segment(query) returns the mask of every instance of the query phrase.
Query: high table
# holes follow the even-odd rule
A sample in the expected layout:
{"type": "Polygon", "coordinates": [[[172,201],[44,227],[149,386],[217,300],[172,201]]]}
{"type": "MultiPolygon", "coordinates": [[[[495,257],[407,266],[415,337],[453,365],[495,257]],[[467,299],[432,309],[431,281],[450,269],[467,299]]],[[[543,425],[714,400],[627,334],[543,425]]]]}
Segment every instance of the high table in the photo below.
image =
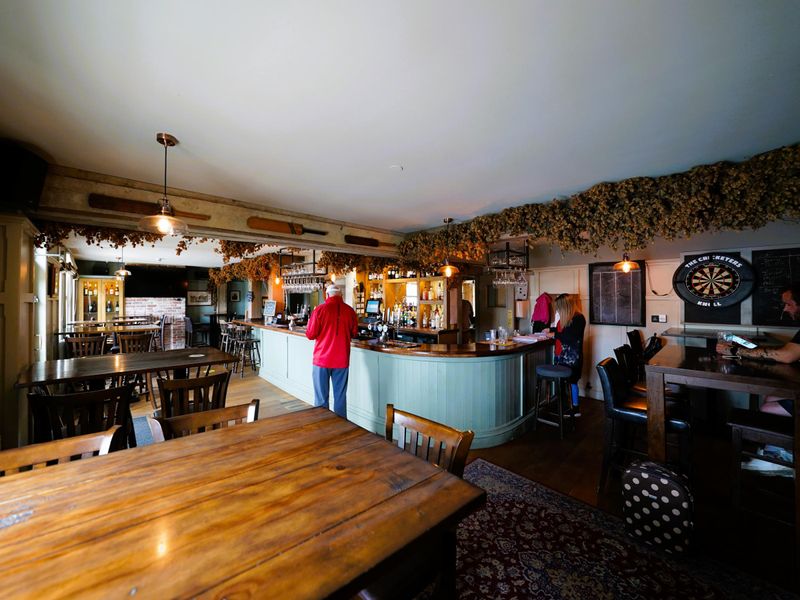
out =
{"type": "MultiPolygon", "coordinates": [[[[648,421],[648,454],[653,459],[664,463],[666,457],[665,411],[664,384],[668,383],[765,395],[773,395],[794,400],[795,413],[800,399],[800,364],[777,364],[745,359],[726,359],[707,349],[673,345],[668,345],[657,353],[646,365],[648,421]]],[[[796,554],[800,563],[800,478],[795,475],[795,512],[796,554]]],[[[800,456],[800,418],[794,417],[794,448],[795,466],[800,456]]]]}
{"type": "Polygon", "coordinates": [[[113,354],[67,359],[59,359],[33,363],[20,374],[16,387],[21,388],[104,378],[119,375],[129,375],[171,370],[197,368],[237,362],[235,356],[217,349],[204,347],[152,352],[121,354],[113,354]]]}
{"type": "MultiPolygon", "coordinates": [[[[660,335],[667,337],[673,337],[685,340],[692,339],[703,340],[703,342],[709,350],[714,350],[718,340],[718,335],[719,331],[726,331],[725,326],[720,326],[720,329],[708,329],[696,328],[688,329],[685,327],[673,327],[663,331],[660,335]]],[[[779,346],[784,345],[778,339],[766,332],[752,331],[729,330],[730,331],[755,343],[761,346],[779,346]]]]}
{"type": "Polygon", "coordinates": [[[321,407],[11,476],[3,480],[0,506],[0,581],[3,597],[158,598],[174,597],[303,598],[348,597],[372,582],[408,545],[449,528],[485,502],[485,491],[407,453],[321,407]]]}

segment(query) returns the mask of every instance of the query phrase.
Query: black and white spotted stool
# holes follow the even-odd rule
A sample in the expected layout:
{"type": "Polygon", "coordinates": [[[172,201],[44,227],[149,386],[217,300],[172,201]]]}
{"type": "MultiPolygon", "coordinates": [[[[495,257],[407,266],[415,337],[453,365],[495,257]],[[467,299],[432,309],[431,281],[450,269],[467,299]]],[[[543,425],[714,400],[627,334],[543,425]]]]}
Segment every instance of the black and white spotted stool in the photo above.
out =
{"type": "Polygon", "coordinates": [[[623,491],[623,512],[626,529],[630,535],[650,545],[661,548],[670,553],[685,553],[689,548],[694,524],[693,519],[694,501],[686,478],[672,471],[660,464],[648,461],[635,461],[624,471],[622,479],[623,491]]]}

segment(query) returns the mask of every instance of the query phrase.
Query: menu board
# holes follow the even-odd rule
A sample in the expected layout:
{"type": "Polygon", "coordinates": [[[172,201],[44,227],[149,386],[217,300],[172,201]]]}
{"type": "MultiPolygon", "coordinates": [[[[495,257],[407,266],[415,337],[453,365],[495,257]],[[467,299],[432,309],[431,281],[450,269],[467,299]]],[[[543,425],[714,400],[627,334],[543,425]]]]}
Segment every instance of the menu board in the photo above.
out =
{"type": "Polygon", "coordinates": [[[800,247],[768,250],[753,250],[752,255],[752,263],[756,273],[756,285],[752,301],[752,320],[754,325],[789,326],[796,326],[797,322],[792,320],[784,313],[780,295],[789,285],[800,285],[800,247]]]}
{"type": "Polygon", "coordinates": [[[636,261],[639,265],[639,269],[626,273],[614,270],[613,263],[593,263],[589,265],[590,291],[590,323],[595,324],[630,326],[645,326],[645,261],[636,261]]]}

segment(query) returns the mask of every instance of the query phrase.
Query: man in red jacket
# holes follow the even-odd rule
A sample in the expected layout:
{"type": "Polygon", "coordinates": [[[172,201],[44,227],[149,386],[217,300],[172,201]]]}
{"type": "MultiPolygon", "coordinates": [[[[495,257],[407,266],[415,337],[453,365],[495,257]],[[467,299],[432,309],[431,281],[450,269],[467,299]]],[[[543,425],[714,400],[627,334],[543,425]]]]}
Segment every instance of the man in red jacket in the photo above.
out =
{"type": "Polygon", "coordinates": [[[330,382],[333,381],[334,413],[347,419],[346,394],[348,381],[351,338],[356,337],[358,330],[356,313],[351,307],[343,302],[340,288],[332,284],[326,288],[327,297],[325,303],[317,307],[312,313],[306,331],[306,338],[315,341],[313,356],[313,380],[315,396],[314,406],[328,406],[330,382]]]}

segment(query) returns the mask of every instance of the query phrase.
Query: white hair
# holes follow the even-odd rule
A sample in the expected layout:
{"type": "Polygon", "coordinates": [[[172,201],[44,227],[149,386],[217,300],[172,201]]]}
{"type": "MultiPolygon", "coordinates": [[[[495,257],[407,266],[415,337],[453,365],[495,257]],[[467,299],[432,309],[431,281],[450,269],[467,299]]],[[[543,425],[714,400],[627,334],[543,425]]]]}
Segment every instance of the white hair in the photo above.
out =
{"type": "Polygon", "coordinates": [[[329,296],[337,295],[341,295],[341,290],[338,285],[332,284],[326,288],[326,295],[329,296]]]}

